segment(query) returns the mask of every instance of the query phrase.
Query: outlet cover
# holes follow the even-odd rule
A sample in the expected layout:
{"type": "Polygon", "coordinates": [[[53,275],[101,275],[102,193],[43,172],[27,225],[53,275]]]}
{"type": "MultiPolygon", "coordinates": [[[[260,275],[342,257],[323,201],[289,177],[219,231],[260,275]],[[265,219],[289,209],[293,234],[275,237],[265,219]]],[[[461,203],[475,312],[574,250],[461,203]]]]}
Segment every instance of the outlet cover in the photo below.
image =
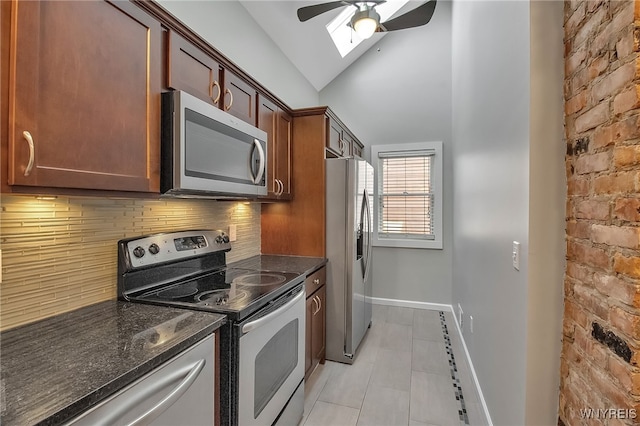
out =
{"type": "Polygon", "coordinates": [[[237,225],[233,224],[230,224],[229,227],[229,239],[232,243],[233,242],[237,240],[237,225]]]}

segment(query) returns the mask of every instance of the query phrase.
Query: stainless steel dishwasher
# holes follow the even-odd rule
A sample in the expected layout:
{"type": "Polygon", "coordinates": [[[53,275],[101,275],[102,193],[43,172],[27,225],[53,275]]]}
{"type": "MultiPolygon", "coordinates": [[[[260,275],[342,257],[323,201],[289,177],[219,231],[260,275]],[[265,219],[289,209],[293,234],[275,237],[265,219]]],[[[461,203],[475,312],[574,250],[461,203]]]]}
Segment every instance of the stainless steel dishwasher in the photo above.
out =
{"type": "Polygon", "coordinates": [[[211,335],[178,355],[68,423],[70,425],[172,425],[214,425],[214,342],[215,335],[211,335]]]}

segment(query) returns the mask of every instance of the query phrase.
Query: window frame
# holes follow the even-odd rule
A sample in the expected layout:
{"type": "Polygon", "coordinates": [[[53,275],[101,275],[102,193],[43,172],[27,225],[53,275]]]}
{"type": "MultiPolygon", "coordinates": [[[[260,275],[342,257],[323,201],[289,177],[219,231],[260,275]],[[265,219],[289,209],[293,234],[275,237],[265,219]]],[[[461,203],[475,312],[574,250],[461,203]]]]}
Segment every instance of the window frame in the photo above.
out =
{"type": "Polygon", "coordinates": [[[374,221],[373,246],[380,247],[412,248],[427,249],[443,249],[442,223],[443,213],[443,141],[377,145],[371,146],[371,157],[375,171],[374,186],[374,207],[373,211],[374,221]],[[379,237],[379,223],[380,207],[379,180],[382,176],[380,153],[390,153],[411,152],[413,151],[434,151],[431,167],[432,192],[434,199],[434,205],[432,215],[432,219],[434,239],[379,237]]]}

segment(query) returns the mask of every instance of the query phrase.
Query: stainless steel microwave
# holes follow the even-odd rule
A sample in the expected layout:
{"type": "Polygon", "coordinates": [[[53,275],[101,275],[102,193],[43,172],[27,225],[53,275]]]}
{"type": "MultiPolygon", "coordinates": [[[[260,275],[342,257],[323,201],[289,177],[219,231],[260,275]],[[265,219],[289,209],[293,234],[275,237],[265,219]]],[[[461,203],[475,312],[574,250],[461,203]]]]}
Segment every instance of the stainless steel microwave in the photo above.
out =
{"type": "Polygon", "coordinates": [[[183,91],[162,93],[161,174],[161,191],[164,196],[211,198],[254,198],[267,194],[267,133],[183,91]]]}

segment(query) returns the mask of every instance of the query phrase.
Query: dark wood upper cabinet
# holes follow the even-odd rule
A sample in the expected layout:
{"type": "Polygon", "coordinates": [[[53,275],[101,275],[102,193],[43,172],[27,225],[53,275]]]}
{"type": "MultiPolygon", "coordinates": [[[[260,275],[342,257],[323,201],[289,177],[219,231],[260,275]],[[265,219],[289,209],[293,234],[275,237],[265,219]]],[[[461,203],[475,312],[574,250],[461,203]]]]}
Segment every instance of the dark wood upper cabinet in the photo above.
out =
{"type": "Polygon", "coordinates": [[[339,120],[332,115],[332,113],[327,113],[326,121],[328,137],[327,136],[326,145],[329,156],[345,157],[354,156],[362,157],[363,146],[339,120]]]}
{"type": "Polygon", "coordinates": [[[363,154],[363,147],[356,142],[357,143],[353,143],[352,148],[352,156],[362,158],[363,154]]]}
{"type": "Polygon", "coordinates": [[[10,28],[2,28],[2,37],[9,37],[8,118],[8,185],[149,192],[159,192],[159,135],[161,48],[161,24],[132,3],[99,1],[81,2],[12,1],[10,28]]]}
{"type": "Polygon", "coordinates": [[[276,162],[275,168],[277,177],[280,181],[282,186],[281,191],[280,198],[285,198],[290,199],[292,196],[291,158],[292,123],[292,117],[282,109],[279,109],[277,117],[277,127],[275,152],[276,162]]]}
{"type": "Polygon", "coordinates": [[[213,57],[182,37],[174,31],[168,31],[168,54],[167,87],[176,90],[182,90],[222,109],[246,122],[255,126],[257,125],[256,109],[257,101],[257,90],[231,71],[223,67],[213,57]]]}
{"type": "Polygon", "coordinates": [[[325,241],[326,233],[325,215],[326,211],[326,177],[325,158],[347,156],[350,152],[341,153],[330,148],[338,141],[342,141],[343,150],[347,145],[342,139],[346,133],[352,144],[362,151],[362,145],[336,115],[327,106],[294,110],[293,114],[291,146],[291,177],[293,181],[291,201],[287,203],[263,203],[261,210],[261,245],[263,254],[277,254],[325,257],[326,253],[325,241]]]}
{"type": "Polygon", "coordinates": [[[168,31],[167,36],[168,61],[167,78],[166,84],[169,89],[182,90],[206,102],[221,106],[223,93],[222,82],[222,73],[220,65],[216,60],[173,31],[168,31]]]}
{"type": "Polygon", "coordinates": [[[258,98],[258,127],[267,133],[268,137],[268,196],[265,198],[276,199],[291,199],[291,152],[292,120],[291,116],[279,108],[267,98],[260,96],[258,98]]]}
{"type": "Polygon", "coordinates": [[[256,108],[257,90],[251,86],[230,71],[224,69],[224,87],[222,99],[223,104],[222,108],[227,112],[244,121],[255,126],[257,125],[256,108]]]}
{"type": "Polygon", "coordinates": [[[328,137],[326,143],[326,148],[334,154],[338,156],[345,156],[344,145],[342,134],[342,127],[333,119],[328,117],[326,118],[328,129],[328,137]]]}

